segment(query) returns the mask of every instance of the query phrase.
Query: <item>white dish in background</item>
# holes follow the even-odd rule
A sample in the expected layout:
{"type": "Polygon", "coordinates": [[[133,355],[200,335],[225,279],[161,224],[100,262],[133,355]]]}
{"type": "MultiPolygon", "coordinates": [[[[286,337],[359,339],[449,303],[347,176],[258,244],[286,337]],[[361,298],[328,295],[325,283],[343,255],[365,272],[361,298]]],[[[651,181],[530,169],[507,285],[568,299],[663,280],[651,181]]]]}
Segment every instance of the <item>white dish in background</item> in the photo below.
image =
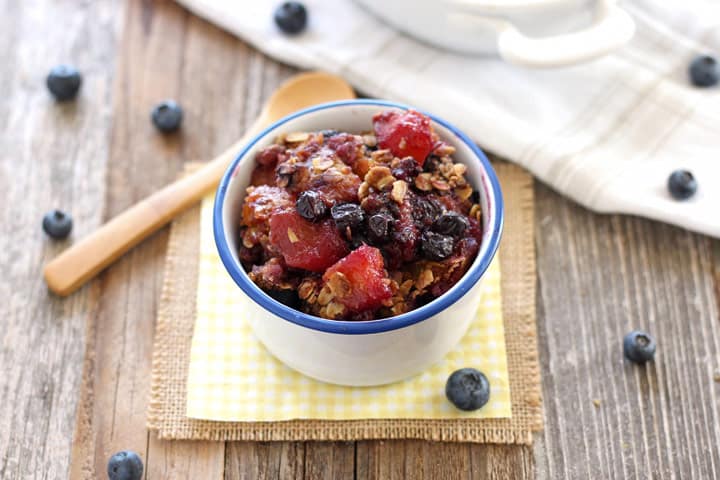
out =
{"type": "Polygon", "coordinates": [[[221,259],[232,278],[249,298],[245,314],[256,336],[274,356],[295,370],[319,380],[342,385],[365,386],[391,383],[419,373],[440,360],[460,341],[474,317],[480,302],[481,280],[496,252],[502,230],[503,216],[502,197],[496,175],[484,154],[469,138],[445,122],[432,116],[433,126],[441,138],[456,147],[455,160],[467,166],[467,178],[480,195],[480,203],[483,214],[483,237],[477,257],[463,277],[446,293],[426,305],[401,315],[384,319],[360,322],[329,320],[309,315],[279,303],[266,294],[250,280],[239,262],[237,230],[243,201],[258,151],[272,143],[279,134],[300,131],[315,131],[332,128],[341,131],[358,132],[371,130],[373,115],[385,109],[407,109],[403,105],[377,100],[353,100],[317,106],[291,115],[271,126],[250,142],[228,169],[217,191],[213,217],[215,239],[221,259]]]}
{"type": "Polygon", "coordinates": [[[433,45],[466,54],[493,54],[513,64],[531,67],[550,67],[574,64],[603,56],[628,42],[634,33],[634,20],[612,0],[355,0],[372,13],[399,30],[433,45]]]}

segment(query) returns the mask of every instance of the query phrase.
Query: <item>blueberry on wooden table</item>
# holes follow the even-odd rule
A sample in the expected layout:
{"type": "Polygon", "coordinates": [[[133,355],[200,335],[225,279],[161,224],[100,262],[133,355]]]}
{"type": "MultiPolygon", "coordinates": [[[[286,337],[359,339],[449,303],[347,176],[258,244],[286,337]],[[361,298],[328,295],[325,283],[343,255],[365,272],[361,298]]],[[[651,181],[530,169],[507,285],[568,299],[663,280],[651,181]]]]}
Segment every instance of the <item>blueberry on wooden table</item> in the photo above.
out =
{"type": "Polygon", "coordinates": [[[624,355],[629,360],[636,363],[644,363],[653,359],[656,349],[656,342],[652,336],[642,331],[634,331],[629,333],[624,337],[623,344],[624,355]]]}
{"type": "Polygon", "coordinates": [[[445,392],[448,400],[460,410],[471,411],[479,409],[485,405],[489,400],[490,394],[490,385],[486,376],[479,371],[473,368],[464,368],[453,372],[447,380],[445,392]]]}
{"type": "Polygon", "coordinates": [[[318,192],[309,190],[301,193],[296,202],[296,208],[299,215],[309,221],[316,222],[322,219],[327,214],[327,207],[318,192]]]}
{"type": "Polygon", "coordinates": [[[179,104],[172,100],[165,100],[154,107],[151,114],[152,120],[157,129],[164,133],[168,133],[173,132],[179,129],[181,125],[183,117],[183,111],[179,104]]]}
{"type": "Polygon", "coordinates": [[[138,454],[132,451],[121,451],[113,455],[108,462],[107,470],[108,476],[110,480],[141,480],[142,478],[144,467],[141,459],[138,454]]]}
{"type": "Polygon", "coordinates": [[[697,192],[698,184],[692,173],[686,170],[677,170],[672,173],[668,179],[668,189],[672,197],[678,200],[684,200],[693,196],[697,192]]]}
{"type": "Polygon", "coordinates": [[[688,71],[691,82],[698,87],[710,87],[716,85],[720,80],[720,65],[714,57],[707,55],[702,55],[695,58],[690,65],[688,71]]]}
{"type": "Polygon", "coordinates": [[[72,229],[73,223],[71,215],[58,209],[47,212],[43,218],[42,227],[46,234],[55,239],[64,239],[69,235],[72,229]]]}
{"type": "Polygon", "coordinates": [[[46,85],[53,96],[59,101],[66,101],[75,98],[82,84],[82,77],[79,71],[73,66],[63,64],[53,67],[50,71],[46,79],[46,85]]]}
{"type": "Polygon", "coordinates": [[[288,34],[297,34],[301,32],[306,28],[308,15],[305,6],[299,2],[290,1],[282,3],[275,11],[274,16],[275,23],[282,31],[288,34]]]}

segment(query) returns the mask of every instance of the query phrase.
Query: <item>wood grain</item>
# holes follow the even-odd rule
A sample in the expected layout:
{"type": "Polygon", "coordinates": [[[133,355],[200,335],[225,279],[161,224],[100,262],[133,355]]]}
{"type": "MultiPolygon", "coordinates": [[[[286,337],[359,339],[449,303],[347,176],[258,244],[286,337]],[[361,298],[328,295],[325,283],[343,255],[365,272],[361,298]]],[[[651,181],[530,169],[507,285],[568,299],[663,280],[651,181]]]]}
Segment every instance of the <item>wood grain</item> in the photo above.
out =
{"type": "MultiPolygon", "coordinates": [[[[96,478],[104,469],[109,455],[116,450],[129,449],[137,451],[146,459],[163,459],[158,462],[149,462],[147,469],[156,478],[176,478],[177,466],[187,462],[188,454],[199,448],[205,455],[199,466],[222,475],[225,451],[221,444],[167,445],[161,442],[148,442],[149,435],[145,428],[145,414],[149,392],[149,370],[154,321],[162,273],[167,232],[162,231],[125,257],[100,277],[103,294],[97,313],[90,321],[96,323],[95,336],[90,343],[92,361],[85,364],[91,370],[78,417],[87,419],[76,435],[73,465],[85,465],[76,478],[96,478]]],[[[203,84],[185,76],[184,67],[191,20],[188,14],[169,2],[129,2],[115,83],[114,98],[115,120],[111,142],[106,219],[111,217],[176,177],[183,163],[190,159],[183,153],[188,149],[197,149],[198,155],[208,158],[220,148],[214,144],[207,144],[204,136],[187,134],[198,128],[197,112],[209,112],[226,106],[205,104],[202,97],[203,84]],[[165,98],[177,98],[187,110],[182,133],[162,137],[153,128],[148,116],[153,104],[165,98]]]]}
{"type": "Polygon", "coordinates": [[[220,442],[192,441],[163,441],[150,434],[146,465],[147,479],[178,480],[196,480],[200,479],[215,480],[220,480],[224,478],[224,444],[220,442]]]}
{"type": "Polygon", "coordinates": [[[72,298],[64,301],[50,295],[39,273],[43,263],[63,249],[73,239],[94,229],[102,219],[111,114],[110,104],[114,54],[122,18],[120,2],[86,2],[74,5],[50,0],[16,1],[0,0],[0,92],[0,197],[3,207],[0,212],[0,264],[3,270],[0,279],[0,316],[2,323],[0,356],[0,478],[63,478],[67,475],[78,390],[81,380],[86,315],[96,309],[100,293],[96,287],[84,289],[72,298]],[[52,65],[62,62],[73,63],[83,72],[84,82],[77,101],[69,103],[55,103],[46,89],[45,78],[52,65]],[[59,207],[73,215],[76,228],[68,241],[52,241],[40,230],[44,212],[59,207]]]}
{"type": "Polygon", "coordinates": [[[3,331],[0,363],[0,478],[65,478],[72,448],[71,478],[102,478],[107,457],[116,450],[132,448],[144,455],[148,479],[405,478],[714,478],[720,477],[720,383],[712,380],[720,370],[720,242],[640,219],[592,214],[538,184],[536,215],[539,280],[538,306],[546,427],[533,448],[406,441],[261,443],[163,442],[152,438],[144,427],[149,378],[137,372],[148,371],[167,232],[161,231],[84,289],[64,300],[49,295],[40,277],[41,265],[68,244],[49,241],[38,233],[43,212],[59,205],[75,216],[75,239],[175,177],[185,161],[207,160],[237,138],[257,114],[264,98],[294,70],[275,62],[168,1],[53,2],[0,0],[2,40],[0,53],[0,194],[5,205],[1,216],[0,263],[5,267],[0,285],[3,331]],[[43,83],[50,64],[71,60],[86,73],[80,101],[58,106],[48,96],[43,83]],[[623,362],[620,344],[624,332],[641,327],[656,335],[659,347],[657,361],[643,368],[623,362]],[[167,137],[156,134],[147,116],[154,103],[169,96],[179,100],[187,112],[182,134],[167,137]],[[81,379],[84,386],[79,406],[76,401],[81,379]],[[82,371],[84,339],[89,344],[82,371]]]}
{"type": "Polygon", "coordinates": [[[712,378],[720,360],[717,257],[719,241],[638,218],[591,214],[538,184],[537,190],[537,235],[539,286],[539,326],[547,429],[535,452],[539,462],[539,478],[718,478],[720,474],[720,387],[712,378]],[[636,328],[653,333],[659,345],[656,361],[643,367],[624,361],[621,344],[623,335],[636,328]]]}
{"type": "Polygon", "coordinates": [[[295,479],[300,479],[304,477],[305,465],[305,443],[298,442],[228,442],[226,452],[225,479],[230,480],[265,480],[290,478],[295,479]]]}
{"type": "Polygon", "coordinates": [[[523,446],[443,443],[414,440],[410,441],[385,441],[357,442],[355,465],[355,479],[393,479],[416,478],[439,479],[510,479],[533,478],[534,466],[532,448],[523,446]]]}

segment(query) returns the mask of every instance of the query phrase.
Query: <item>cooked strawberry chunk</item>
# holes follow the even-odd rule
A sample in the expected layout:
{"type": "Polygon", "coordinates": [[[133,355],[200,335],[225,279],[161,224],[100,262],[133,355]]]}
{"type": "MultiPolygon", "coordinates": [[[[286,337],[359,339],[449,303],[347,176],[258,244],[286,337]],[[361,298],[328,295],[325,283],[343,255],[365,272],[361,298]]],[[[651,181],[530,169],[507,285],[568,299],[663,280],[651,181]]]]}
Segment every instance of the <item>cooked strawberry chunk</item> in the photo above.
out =
{"type": "Polygon", "coordinates": [[[375,134],[380,147],[390,149],[394,156],[401,158],[409,156],[415,159],[418,164],[422,166],[426,158],[433,149],[433,133],[429,118],[413,110],[402,112],[388,110],[373,116],[373,122],[375,134]]]}
{"type": "Polygon", "coordinates": [[[303,269],[315,272],[321,272],[341,258],[347,253],[347,246],[330,219],[320,223],[312,223],[304,219],[293,208],[277,212],[270,217],[270,242],[281,252],[286,264],[290,267],[303,269]]]}
{"type": "Polygon", "coordinates": [[[377,248],[366,245],[363,245],[340,260],[328,269],[323,276],[323,280],[329,283],[331,290],[335,290],[336,300],[341,303],[349,310],[356,312],[380,307],[386,299],[391,298],[392,292],[389,286],[389,280],[385,270],[382,254],[377,248]],[[341,280],[333,279],[338,273],[345,277],[341,280]],[[343,288],[334,287],[334,283],[341,284],[343,288]]]}
{"type": "Polygon", "coordinates": [[[362,143],[357,136],[345,133],[341,133],[326,139],[326,144],[345,164],[352,166],[358,158],[362,156],[361,151],[362,143]]]}
{"type": "Polygon", "coordinates": [[[242,211],[242,221],[243,225],[253,227],[266,223],[273,213],[281,209],[284,209],[292,206],[294,201],[290,194],[284,189],[277,187],[264,185],[248,188],[242,211]]]}

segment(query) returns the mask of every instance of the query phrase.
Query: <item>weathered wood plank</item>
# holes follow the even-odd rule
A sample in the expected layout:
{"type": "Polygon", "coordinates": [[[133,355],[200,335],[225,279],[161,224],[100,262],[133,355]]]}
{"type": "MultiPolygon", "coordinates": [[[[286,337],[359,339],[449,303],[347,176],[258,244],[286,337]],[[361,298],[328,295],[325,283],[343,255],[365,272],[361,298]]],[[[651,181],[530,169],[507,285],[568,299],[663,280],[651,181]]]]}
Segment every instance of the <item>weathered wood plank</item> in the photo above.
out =
{"type": "Polygon", "coordinates": [[[713,254],[717,257],[720,242],[664,225],[637,218],[591,214],[538,184],[537,190],[537,234],[539,285],[539,325],[546,420],[546,430],[535,454],[542,460],[539,478],[717,478],[720,474],[720,389],[712,378],[720,357],[720,333],[718,327],[717,265],[713,272],[713,254]],[[645,329],[656,337],[659,346],[655,362],[643,367],[624,362],[621,343],[623,335],[633,329],[645,329]]]}
{"type": "Polygon", "coordinates": [[[356,476],[357,480],[382,479],[392,480],[406,477],[406,463],[413,463],[414,460],[408,458],[409,454],[407,450],[409,442],[405,441],[362,441],[357,443],[356,450],[356,476]]]}
{"type": "Polygon", "coordinates": [[[305,470],[305,444],[301,442],[227,442],[226,454],[225,480],[257,480],[296,479],[303,478],[305,470]]]}
{"type": "MultiPolygon", "coordinates": [[[[253,121],[260,109],[262,101],[292,70],[269,63],[264,57],[253,52],[242,42],[194,16],[188,16],[182,31],[182,38],[175,41],[183,43],[181,66],[178,72],[180,92],[175,94],[181,101],[186,113],[181,151],[183,158],[204,161],[212,157],[241,136],[246,125],[253,121]]],[[[225,445],[219,442],[163,442],[151,438],[148,453],[150,478],[191,478],[220,479],[224,477],[225,459],[225,445]],[[160,465],[155,461],[158,456],[170,459],[160,465]],[[169,467],[173,465],[187,465],[186,469],[169,467]],[[188,462],[188,458],[196,457],[196,461],[188,462]],[[200,446],[200,452],[195,451],[196,445],[200,446]]],[[[174,15],[186,14],[177,5],[165,5],[166,9],[171,8],[174,15]]],[[[173,40],[166,33],[155,37],[158,42],[173,40]]]]}
{"type": "Polygon", "coordinates": [[[357,443],[356,464],[356,479],[402,479],[406,478],[445,479],[514,479],[533,478],[534,466],[532,448],[527,446],[466,444],[443,443],[410,440],[406,441],[377,441],[357,443]]]}
{"type": "Polygon", "coordinates": [[[2,333],[0,358],[0,478],[63,478],[67,476],[78,389],[81,379],[86,315],[97,304],[99,291],[96,287],[86,288],[64,301],[49,294],[41,276],[42,265],[72,240],[56,242],[45,236],[40,227],[43,214],[53,208],[60,208],[74,215],[74,239],[95,228],[101,220],[105,191],[104,182],[110,124],[110,88],[114,65],[112,61],[122,15],[122,2],[86,2],[79,4],[41,0],[24,1],[0,0],[0,71],[0,195],[3,207],[0,212],[0,264],[3,268],[0,286],[2,333]],[[57,63],[73,63],[82,71],[85,81],[76,102],[56,103],[46,89],[45,78],[50,68],[57,63]]]}
{"type": "Polygon", "coordinates": [[[441,443],[412,440],[405,441],[365,441],[357,443],[356,470],[358,479],[449,478],[468,478],[470,470],[469,448],[467,444],[441,443]]]}
{"type": "Polygon", "coordinates": [[[305,473],[304,478],[310,480],[333,480],[354,479],[355,463],[355,442],[305,442],[305,473]]]}
{"type": "MultiPolygon", "coordinates": [[[[160,289],[167,233],[163,231],[131,252],[100,276],[102,296],[95,314],[88,320],[94,324],[94,337],[88,340],[89,353],[94,361],[85,365],[93,370],[87,374],[89,382],[83,385],[83,400],[79,412],[72,467],[84,466],[76,478],[96,478],[104,473],[108,457],[115,451],[131,449],[148,458],[148,434],[144,426],[150,379],[149,374],[155,313],[160,289]]],[[[173,178],[184,160],[178,154],[183,135],[162,137],[155,132],[149,118],[150,107],[160,99],[175,96],[178,92],[177,72],[182,60],[182,43],[173,41],[161,46],[159,38],[182,38],[183,26],[187,18],[183,11],[168,9],[157,16],[169,3],[144,3],[128,2],[124,29],[113,92],[113,122],[108,169],[105,219],[111,217],[173,178]]]]}
{"type": "Polygon", "coordinates": [[[470,473],[469,478],[476,479],[532,479],[535,475],[535,464],[532,447],[528,446],[506,445],[478,445],[474,444],[469,446],[470,452],[470,473]]]}
{"type": "Polygon", "coordinates": [[[224,443],[220,442],[200,441],[161,441],[151,434],[150,438],[146,465],[147,479],[158,480],[220,480],[224,478],[224,443]]]}
{"type": "MultiPolygon", "coordinates": [[[[189,14],[172,2],[129,2],[115,85],[114,106],[116,120],[113,131],[108,182],[108,218],[174,178],[185,161],[209,159],[241,135],[245,120],[254,118],[265,96],[290,73],[290,69],[269,64],[262,56],[252,53],[237,40],[189,14]],[[168,136],[158,135],[149,120],[149,111],[155,103],[166,98],[176,98],[186,110],[181,133],[168,136]],[[218,89],[218,79],[227,79],[227,84],[218,89]]],[[[164,230],[126,256],[101,277],[104,294],[96,318],[93,371],[81,414],[84,441],[75,450],[92,457],[91,461],[76,460],[92,477],[102,471],[109,455],[114,451],[128,448],[141,452],[148,462],[147,470],[156,478],[175,478],[195,453],[192,445],[149,440],[144,425],[149,388],[151,344],[167,235],[164,230]]],[[[211,478],[210,473],[223,476],[224,444],[208,442],[200,445],[203,456],[194,467],[204,469],[203,478],[211,478]]]]}
{"type": "Polygon", "coordinates": [[[167,233],[156,235],[89,286],[64,301],[48,295],[39,274],[42,264],[64,246],[47,240],[37,230],[43,212],[57,205],[74,213],[76,238],[175,177],[184,161],[207,159],[239,136],[267,96],[293,70],[276,63],[169,2],[65,2],[0,0],[1,20],[0,69],[0,191],[7,206],[1,216],[0,263],[6,267],[0,286],[3,341],[0,351],[0,478],[64,478],[67,467],[85,337],[89,337],[85,390],[80,405],[71,478],[102,478],[107,457],[116,449],[135,448],[147,459],[148,478],[345,478],[531,478],[534,467],[540,478],[715,478],[720,476],[720,385],[712,377],[719,372],[720,242],[635,218],[594,216],[541,186],[537,198],[540,338],[547,429],[535,446],[535,459],[525,447],[430,443],[414,441],[339,443],[229,443],[160,442],[149,437],[144,427],[153,326],[167,233]],[[86,73],[79,102],[55,105],[45,91],[44,76],[51,63],[73,61],[86,73]],[[648,328],[659,341],[658,360],[645,368],[623,363],[620,339],[631,328],[648,328]],[[158,136],[147,118],[152,104],[165,97],[176,97],[187,110],[183,134],[169,137],[158,136]],[[127,21],[120,46],[117,39],[125,8],[127,21]]]}

